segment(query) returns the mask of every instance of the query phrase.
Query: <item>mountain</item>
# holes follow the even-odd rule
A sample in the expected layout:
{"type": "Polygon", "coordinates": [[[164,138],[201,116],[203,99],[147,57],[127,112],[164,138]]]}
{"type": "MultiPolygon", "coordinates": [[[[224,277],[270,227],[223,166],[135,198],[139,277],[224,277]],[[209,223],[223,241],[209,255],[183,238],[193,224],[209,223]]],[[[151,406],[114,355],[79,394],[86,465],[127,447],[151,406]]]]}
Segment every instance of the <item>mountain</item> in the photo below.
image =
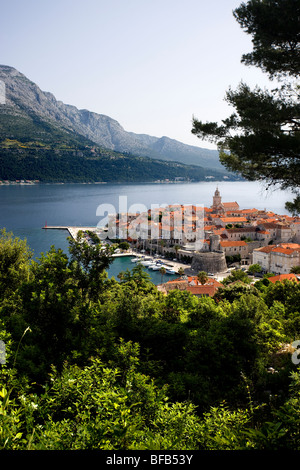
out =
{"type": "MultiPolygon", "coordinates": [[[[67,152],[69,162],[73,163],[75,158],[80,158],[83,165],[83,158],[94,161],[98,160],[98,165],[106,159],[106,163],[112,158],[126,159],[133,164],[133,159],[137,156],[142,159],[144,165],[148,164],[153,167],[154,162],[149,160],[156,160],[156,166],[162,165],[164,172],[160,175],[167,179],[170,174],[180,176],[179,167],[183,174],[187,175],[187,170],[184,165],[191,165],[198,168],[196,173],[204,178],[210,176],[222,178],[229,173],[219,164],[218,153],[214,151],[186,145],[166,137],[159,138],[125,131],[117,121],[107,116],[84,110],[80,110],[74,106],[58,101],[51,93],[42,91],[38,86],[21,73],[12,67],[0,65],[0,81],[5,82],[5,103],[0,105],[0,141],[2,161],[2,171],[4,162],[7,168],[9,160],[8,155],[17,157],[20,164],[20,155],[27,160],[29,155],[41,164],[43,155],[46,164],[45,153],[54,150],[65,161],[67,152]],[[74,159],[70,160],[71,152],[74,159]]],[[[0,174],[2,180],[9,173],[14,174],[16,165],[12,168],[6,174],[0,174]]],[[[30,164],[32,170],[34,166],[34,160],[30,164]]]]}

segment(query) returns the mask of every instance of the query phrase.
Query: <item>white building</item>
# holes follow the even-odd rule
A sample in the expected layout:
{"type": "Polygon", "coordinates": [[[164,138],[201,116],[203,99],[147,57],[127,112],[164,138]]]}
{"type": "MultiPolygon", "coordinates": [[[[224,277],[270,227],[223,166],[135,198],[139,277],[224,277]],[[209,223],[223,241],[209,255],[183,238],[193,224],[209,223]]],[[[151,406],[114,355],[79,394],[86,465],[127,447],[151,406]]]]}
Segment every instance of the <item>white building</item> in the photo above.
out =
{"type": "Polygon", "coordinates": [[[292,267],[300,265],[300,245],[293,243],[282,243],[278,245],[272,245],[263,247],[253,250],[253,264],[259,264],[264,272],[270,272],[276,274],[285,274],[289,273],[292,267]]]}

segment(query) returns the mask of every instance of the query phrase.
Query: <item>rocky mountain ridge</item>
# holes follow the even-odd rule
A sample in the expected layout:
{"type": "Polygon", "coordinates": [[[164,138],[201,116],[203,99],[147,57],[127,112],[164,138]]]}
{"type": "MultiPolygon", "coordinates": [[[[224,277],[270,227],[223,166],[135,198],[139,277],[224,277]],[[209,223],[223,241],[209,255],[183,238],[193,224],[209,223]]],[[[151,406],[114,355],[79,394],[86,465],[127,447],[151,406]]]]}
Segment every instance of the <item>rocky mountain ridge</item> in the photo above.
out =
{"type": "Polygon", "coordinates": [[[217,151],[187,145],[165,136],[160,138],[143,134],[137,134],[125,131],[123,127],[115,120],[108,116],[100,114],[84,109],[79,109],[74,106],[58,101],[52,93],[43,91],[34,83],[13,67],[0,64],[0,80],[5,83],[6,95],[6,105],[0,105],[0,113],[27,119],[33,116],[39,118],[53,126],[68,132],[74,132],[102,147],[120,152],[125,152],[135,155],[146,156],[152,158],[170,161],[176,161],[186,164],[198,165],[204,168],[218,169],[226,174],[224,167],[220,164],[217,151]]]}

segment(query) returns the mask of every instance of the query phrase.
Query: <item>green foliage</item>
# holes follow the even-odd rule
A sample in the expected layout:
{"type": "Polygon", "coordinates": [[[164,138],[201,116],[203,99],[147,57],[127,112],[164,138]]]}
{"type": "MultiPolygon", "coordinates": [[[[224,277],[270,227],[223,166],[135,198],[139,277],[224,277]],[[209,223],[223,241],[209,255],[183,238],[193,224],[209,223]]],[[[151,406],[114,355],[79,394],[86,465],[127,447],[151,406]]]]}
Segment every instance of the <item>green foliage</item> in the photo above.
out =
{"type": "Polygon", "coordinates": [[[250,412],[248,410],[238,409],[235,411],[230,411],[224,402],[218,407],[212,407],[209,412],[205,413],[202,426],[201,427],[201,442],[200,446],[201,450],[246,450],[248,447],[247,439],[244,433],[252,417],[250,412]]]}
{"type": "Polygon", "coordinates": [[[293,266],[290,271],[290,273],[299,274],[300,274],[300,267],[299,265],[297,266],[293,266]]]}
{"type": "Polygon", "coordinates": [[[235,111],[220,124],[214,122],[208,124],[194,118],[192,133],[203,139],[207,139],[217,143],[220,151],[220,160],[228,170],[236,172],[249,180],[257,180],[276,185],[284,189],[289,188],[295,195],[295,199],[286,206],[294,215],[300,212],[299,185],[300,168],[299,163],[300,116],[299,105],[299,86],[297,79],[299,75],[300,65],[299,45],[300,39],[299,19],[300,9],[298,0],[279,0],[275,2],[267,0],[250,0],[235,10],[234,15],[241,27],[252,36],[253,52],[242,56],[242,63],[259,67],[272,78],[279,78],[278,86],[270,91],[261,89],[258,85],[253,91],[246,83],[241,83],[236,92],[230,89],[226,94],[226,101],[235,111]]]}
{"type": "Polygon", "coordinates": [[[261,266],[258,264],[252,264],[254,265],[250,265],[248,269],[248,273],[254,274],[256,273],[260,273],[262,270],[261,266]]]}
{"type": "Polygon", "coordinates": [[[216,178],[223,178],[224,174],[220,171],[212,169],[203,168],[199,166],[155,159],[110,151],[98,147],[95,153],[93,144],[83,146],[72,145],[67,149],[54,144],[46,147],[35,147],[19,148],[0,146],[0,180],[38,180],[43,183],[48,182],[151,182],[163,179],[174,180],[177,176],[189,181],[204,181],[206,177],[212,175],[216,178]]]}
{"type": "Polygon", "coordinates": [[[129,249],[130,247],[129,243],[124,241],[125,242],[120,242],[118,246],[120,248],[118,249],[124,250],[125,250],[125,251],[129,249]]]}
{"type": "Polygon", "coordinates": [[[19,448],[21,439],[23,434],[21,430],[22,428],[21,417],[21,410],[15,406],[15,402],[10,399],[10,394],[8,390],[4,386],[0,392],[0,414],[1,418],[0,431],[0,449],[2,450],[7,449],[14,450],[19,448]]]}
{"type": "Polygon", "coordinates": [[[251,294],[259,296],[259,294],[255,283],[255,286],[247,284],[243,282],[239,282],[237,281],[224,286],[224,287],[219,288],[215,295],[214,294],[214,299],[218,302],[221,300],[227,300],[231,302],[245,295],[251,294]]]}
{"type": "Polygon", "coordinates": [[[199,273],[198,271],[197,277],[200,283],[203,285],[207,282],[208,278],[208,274],[204,271],[200,271],[199,273]]]}
{"type": "Polygon", "coordinates": [[[230,275],[223,279],[222,284],[225,286],[227,286],[232,283],[235,282],[239,281],[246,284],[250,284],[251,280],[243,270],[237,269],[238,270],[233,270],[230,275]]]}
{"type": "Polygon", "coordinates": [[[252,35],[253,52],[242,56],[242,62],[248,65],[254,65],[261,68],[265,72],[272,76],[280,74],[298,75],[300,67],[299,52],[298,48],[300,39],[299,34],[299,24],[298,20],[300,12],[299,4],[297,0],[287,0],[274,2],[253,0],[242,4],[234,12],[234,17],[247,34],[252,35]]]}
{"type": "Polygon", "coordinates": [[[7,233],[5,229],[0,230],[0,297],[6,297],[10,294],[14,293],[21,283],[29,279],[29,261],[32,256],[32,254],[26,242],[17,238],[14,238],[12,233],[7,233]]]}
{"type": "MultiPolygon", "coordinates": [[[[290,282],[272,284],[264,278],[253,286],[247,282],[244,271],[234,271],[233,276],[214,298],[196,297],[187,292],[175,290],[164,296],[153,284],[143,266],[139,265],[121,274],[118,282],[107,277],[106,269],[111,259],[111,251],[100,243],[88,246],[80,233],[78,240],[70,241],[70,257],[54,247],[33,262],[27,256],[27,244],[21,246],[4,232],[0,245],[0,259],[6,252],[7,245],[18,253],[17,259],[24,259],[24,270],[13,274],[15,292],[4,288],[0,302],[0,338],[6,343],[8,352],[5,364],[0,364],[0,448],[11,450],[65,450],[69,449],[132,450],[233,450],[285,448],[296,450],[299,446],[299,380],[297,365],[292,362],[290,349],[283,346],[300,336],[299,284],[290,282]],[[241,275],[246,282],[235,282],[241,275]]],[[[0,266],[0,276],[5,277],[5,269],[0,266]]]]}
{"type": "Polygon", "coordinates": [[[227,255],[226,258],[226,263],[230,265],[232,263],[239,263],[241,260],[241,255],[239,254],[235,254],[237,255],[227,255]]]}

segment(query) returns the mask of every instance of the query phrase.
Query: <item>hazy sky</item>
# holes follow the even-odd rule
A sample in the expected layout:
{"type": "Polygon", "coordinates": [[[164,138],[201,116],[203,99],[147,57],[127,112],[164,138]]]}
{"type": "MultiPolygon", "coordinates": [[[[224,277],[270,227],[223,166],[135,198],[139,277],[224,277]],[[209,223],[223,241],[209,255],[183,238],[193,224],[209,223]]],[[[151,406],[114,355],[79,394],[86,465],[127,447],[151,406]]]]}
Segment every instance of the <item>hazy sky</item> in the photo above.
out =
{"type": "Polygon", "coordinates": [[[57,99],[82,109],[86,109],[115,118],[128,131],[156,136],[167,136],[188,144],[210,148],[211,144],[201,141],[191,133],[193,115],[202,120],[220,120],[227,117],[231,110],[224,101],[225,92],[231,86],[234,90],[242,80],[252,86],[258,84],[263,87],[268,84],[267,77],[254,67],[246,67],[240,63],[242,54],[251,51],[251,39],[239,26],[231,12],[243,2],[238,0],[24,0],[0,0],[0,63],[14,67],[24,74],[44,91],[52,92],[57,99]]]}

